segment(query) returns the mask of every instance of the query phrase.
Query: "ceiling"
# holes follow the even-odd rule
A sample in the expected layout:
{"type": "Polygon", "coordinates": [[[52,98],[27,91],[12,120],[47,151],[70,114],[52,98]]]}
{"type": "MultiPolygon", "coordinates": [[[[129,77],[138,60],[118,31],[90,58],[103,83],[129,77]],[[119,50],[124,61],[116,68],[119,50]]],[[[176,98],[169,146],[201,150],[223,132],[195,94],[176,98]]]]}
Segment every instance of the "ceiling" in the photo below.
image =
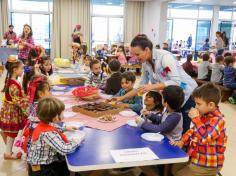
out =
{"type": "Polygon", "coordinates": [[[197,2],[194,0],[171,0],[171,2],[184,3],[198,4],[202,4],[215,5],[227,5],[234,6],[232,5],[236,6],[236,4],[232,3],[235,2],[236,2],[236,0],[201,0],[201,2],[197,2]]]}

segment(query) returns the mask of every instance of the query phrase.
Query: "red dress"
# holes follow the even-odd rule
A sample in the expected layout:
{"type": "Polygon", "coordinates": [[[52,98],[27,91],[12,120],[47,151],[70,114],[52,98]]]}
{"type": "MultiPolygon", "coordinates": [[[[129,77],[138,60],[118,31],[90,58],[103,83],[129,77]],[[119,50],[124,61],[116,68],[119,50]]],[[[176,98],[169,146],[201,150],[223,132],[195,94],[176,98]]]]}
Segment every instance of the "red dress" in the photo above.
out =
{"type": "Polygon", "coordinates": [[[11,78],[9,85],[9,91],[5,93],[5,99],[3,103],[2,107],[0,111],[0,128],[2,132],[6,135],[10,137],[16,137],[19,130],[23,129],[26,119],[28,115],[28,111],[29,103],[27,98],[23,96],[23,94],[21,86],[16,80],[12,79],[11,78]]]}

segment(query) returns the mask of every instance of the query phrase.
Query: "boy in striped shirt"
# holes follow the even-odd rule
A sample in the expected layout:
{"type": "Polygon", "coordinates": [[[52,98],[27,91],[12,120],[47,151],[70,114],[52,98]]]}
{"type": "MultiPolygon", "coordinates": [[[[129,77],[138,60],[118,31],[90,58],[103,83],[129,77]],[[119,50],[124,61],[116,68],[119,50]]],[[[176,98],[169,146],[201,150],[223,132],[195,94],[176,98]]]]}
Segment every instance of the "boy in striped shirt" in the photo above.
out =
{"type": "Polygon", "coordinates": [[[177,164],[173,165],[172,172],[173,176],[195,176],[199,175],[204,176],[211,176],[216,175],[221,169],[223,165],[224,159],[224,154],[226,147],[227,139],[225,125],[224,115],[220,111],[218,105],[220,101],[221,97],[220,90],[215,85],[211,83],[207,83],[198,88],[194,91],[192,95],[194,99],[196,104],[196,108],[191,109],[188,116],[192,119],[193,127],[188,130],[182,137],[181,141],[171,141],[170,143],[177,146],[181,148],[189,145],[188,152],[190,159],[189,163],[181,164],[177,164]]]}

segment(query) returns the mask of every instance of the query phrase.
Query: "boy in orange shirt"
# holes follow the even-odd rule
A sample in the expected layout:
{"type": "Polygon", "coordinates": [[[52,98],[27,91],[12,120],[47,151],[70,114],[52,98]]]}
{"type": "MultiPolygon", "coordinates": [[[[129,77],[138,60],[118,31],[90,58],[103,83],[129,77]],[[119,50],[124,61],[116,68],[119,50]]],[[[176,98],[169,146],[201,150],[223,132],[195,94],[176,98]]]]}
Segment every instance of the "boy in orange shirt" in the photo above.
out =
{"type": "Polygon", "coordinates": [[[224,154],[226,147],[227,139],[225,125],[224,115],[220,111],[218,105],[220,101],[221,97],[220,91],[218,87],[211,83],[207,83],[198,88],[194,91],[192,95],[194,99],[196,104],[196,108],[191,109],[188,116],[192,119],[193,127],[188,130],[182,137],[181,141],[171,141],[170,143],[177,146],[181,148],[185,146],[189,145],[188,152],[190,158],[190,162],[183,164],[177,164],[173,165],[172,172],[173,176],[195,176],[199,175],[204,176],[209,176],[216,175],[221,169],[223,165],[224,159],[224,154]]]}

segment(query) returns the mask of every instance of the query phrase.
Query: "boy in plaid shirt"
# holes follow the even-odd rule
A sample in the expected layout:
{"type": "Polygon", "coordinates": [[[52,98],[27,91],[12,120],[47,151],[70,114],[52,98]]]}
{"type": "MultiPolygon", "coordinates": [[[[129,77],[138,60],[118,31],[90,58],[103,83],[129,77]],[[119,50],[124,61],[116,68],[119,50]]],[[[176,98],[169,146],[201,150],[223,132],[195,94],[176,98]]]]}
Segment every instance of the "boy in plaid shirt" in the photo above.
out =
{"type": "Polygon", "coordinates": [[[64,158],[62,157],[68,154],[74,152],[78,146],[79,146],[83,139],[82,137],[70,139],[72,140],[68,140],[66,136],[53,126],[50,124],[60,122],[63,116],[63,112],[65,105],[59,100],[55,98],[45,98],[40,100],[38,104],[37,111],[37,116],[39,117],[40,121],[33,131],[31,135],[30,141],[30,146],[27,151],[28,175],[31,176],[68,176],[70,175],[64,158]]]}
{"type": "Polygon", "coordinates": [[[96,87],[102,90],[104,90],[106,86],[107,77],[106,73],[103,72],[101,68],[101,64],[99,60],[95,59],[93,60],[92,60],[90,64],[90,68],[91,72],[89,73],[88,78],[85,83],[85,86],[89,86],[96,87]]]}
{"type": "Polygon", "coordinates": [[[170,143],[177,146],[181,148],[189,145],[188,152],[190,159],[190,163],[180,164],[175,164],[172,169],[172,174],[175,176],[211,176],[216,175],[221,169],[223,165],[224,159],[224,154],[226,147],[227,139],[225,125],[224,115],[220,111],[218,107],[221,97],[220,91],[218,87],[211,83],[207,83],[198,88],[194,91],[192,95],[194,99],[196,104],[196,108],[192,108],[189,113],[189,117],[192,119],[193,127],[186,132],[182,137],[181,141],[171,141],[170,143]]]}

